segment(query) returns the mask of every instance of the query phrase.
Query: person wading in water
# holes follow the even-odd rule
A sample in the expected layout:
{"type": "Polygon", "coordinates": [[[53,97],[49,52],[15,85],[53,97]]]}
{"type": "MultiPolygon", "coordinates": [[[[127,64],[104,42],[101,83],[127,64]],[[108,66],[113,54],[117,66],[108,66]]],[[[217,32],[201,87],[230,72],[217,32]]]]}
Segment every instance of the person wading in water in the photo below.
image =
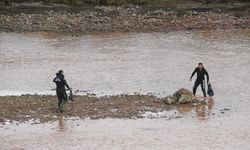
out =
{"type": "Polygon", "coordinates": [[[63,70],[59,70],[59,71],[60,72],[56,73],[56,77],[54,78],[53,82],[55,82],[56,86],[56,92],[58,99],[58,110],[61,112],[63,112],[63,106],[66,102],[67,100],[67,96],[65,86],[70,90],[71,90],[71,89],[67,83],[65,79],[63,74],[63,70]]]}
{"type": "Polygon", "coordinates": [[[196,93],[197,88],[200,84],[201,86],[201,88],[203,93],[204,99],[206,98],[205,85],[205,74],[207,79],[207,84],[209,84],[209,77],[208,73],[204,67],[202,63],[198,63],[198,67],[196,67],[192,74],[190,78],[190,81],[192,81],[192,78],[196,72],[197,74],[197,78],[194,84],[193,91],[193,95],[197,94],[196,93]]]}

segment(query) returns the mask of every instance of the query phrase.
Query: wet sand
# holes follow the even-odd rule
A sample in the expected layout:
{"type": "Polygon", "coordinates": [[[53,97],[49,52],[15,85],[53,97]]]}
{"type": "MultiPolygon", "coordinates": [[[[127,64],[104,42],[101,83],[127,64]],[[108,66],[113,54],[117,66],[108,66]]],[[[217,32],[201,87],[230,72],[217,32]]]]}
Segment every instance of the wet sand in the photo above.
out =
{"type": "MultiPolygon", "coordinates": [[[[76,96],[73,101],[65,104],[63,116],[68,117],[90,118],[94,119],[107,118],[142,118],[145,112],[158,112],[167,111],[169,107],[164,103],[161,99],[154,96],[134,95],[121,95],[119,96],[112,96],[100,97],[80,96],[76,96]]],[[[58,119],[57,115],[62,114],[57,111],[57,98],[54,96],[31,96],[14,96],[0,97],[0,110],[1,108],[0,122],[4,123],[6,121],[26,121],[39,119],[41,123],[42,122],[52,121],[58,119]]]]}

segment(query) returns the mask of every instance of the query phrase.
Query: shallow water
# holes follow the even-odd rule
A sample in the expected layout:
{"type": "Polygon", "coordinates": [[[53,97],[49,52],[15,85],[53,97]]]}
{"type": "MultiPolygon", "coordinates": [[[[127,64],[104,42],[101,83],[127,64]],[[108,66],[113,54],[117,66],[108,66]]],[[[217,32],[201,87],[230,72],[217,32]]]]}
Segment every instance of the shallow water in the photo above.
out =
{"type": "MultiPolygon", "coordinates": [[[[77,149],[195,149],[226,149],[233,150],[238,149],[247,150],[250,143],[250,91],[250,30],[238,30],[222,31],[217,31],[182,32],[139,34],[122,34],[96,35],[77,37],[60,36],[46,33],[23,34],[5,33],[0,33],[0,62],[1,74],[0,95],[31,93],[54,94],[52,80],[57,70],[63,69],[68,82],[74,90],[86,91],[78,94],[85,94],[91,92],[101,95],[127,93],[131,94],[135,92],[146,93],[152,92],[160,96],[169,95],[182,86],[191,89],[193,84],[189,82],[190,75],[198,62],[203,62],[210,75],[211,81],[216,94],[214,101],[210,101],[208,106],[193,108],[182,106],[177,108],[175,113],[182,118],[163,117],[159,119],[122,120],[118,119],[90,120],[79,120],[61,119],[57,122],[44,124],[32,125],[25,123],[17,125],[12,124],[1,126],[1,134],[0,149],[43,149],[40,144],[49,149],[66,149],[70,148],[77,149]]],[[[200,88],[197,95],[201,95],[200,88]]]]}
{"type": "MultiPolygon", "coordinates": [[[[198,32],[194,33],[188,32],[157,33],[149,34],[120,34],[72,37],[65,37],[43,33],[37,34],[18,34],[0,33],[0,59],[1,77],[0,94],[37,93],[55,93],[50,90],[56,88],[52,80],[58,70],[63,68],[66,77],[71,87],[75,90],[88,91],[105,95],[106,94],[131,93],[136,92],[146,93],[150,92],[171,94],[180,87],[192,87],[189,81],[190,74],[198,62],[203,62],[210,74],[212,83],[217,90],[228,88],[243,87],[247,88],[243,82],[249,81],[248,77],[249,73],[249,30],[242,30],[238,31],[228,31],[198,32]]],[[[240,92],[233,90],[237,93],[240,92]]]]}
{"type": "Polygon", "coordinates": [[[1,128],[1,135],[0,148],[4,150],[15,149],[80,149],[134,149],[138,150],[151,149],[155,149],[159,150],[168,149],[181,150],[179,149],[192,150],[210,149],[213,150],[236,150],[248,150],[250,135],[249,128],[249,124],[236,121],[248,119],[241,116],[219,116],[204,120],[198,120],[195,118],[191,118],[187,119],[186,117],[179,119],[150,119],[128,120],[115,119],[93,120],[86,119],[84,120],[65,120],[59,117],[58,121],[53,123],[38,124],[32,125],[26,123],[17,125],[6,125],[1,128]]]}

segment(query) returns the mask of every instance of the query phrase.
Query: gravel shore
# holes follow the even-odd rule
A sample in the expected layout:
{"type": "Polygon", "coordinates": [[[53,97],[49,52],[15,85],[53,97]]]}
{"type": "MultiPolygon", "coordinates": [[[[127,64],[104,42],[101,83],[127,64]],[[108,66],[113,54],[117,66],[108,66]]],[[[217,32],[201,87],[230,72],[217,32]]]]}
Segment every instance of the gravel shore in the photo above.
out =
{"type": "MultiPolygon", "coordinates": [[[[175,92],[173,95],[162,98],[157,97],[152,95],[127,95],[105,96],[101,97],[91,96],[75,96],[74,100],[69,102],[64,106],[64,110],[63,115],[66,117],[70,117],[89,118],[93,119],[106,118],[127,118],[131,119],[142,118],[146,112],[151,112],[156,113],[166,111],[172,106],[186,104],[190,106],[203,105],[201,100],[200,102],[196,97],[195,98],[189,90],[182,88],[175,92]]],[[[43,122],[49,121],[57,119],[57,115],[62,113],[57,110],[57,96],[33,95],[23,95],[21,96],[4,96],[0,97],[0,123],[3,123],[9,120],[12,121],[27,121],[33,119],[38,119],[43,122]]]]}
{"type": "Polygon", "coordinates": [[[250,19],[247,11],[238,13],[232,12],[201,10],[197,11],[193,10],[179,11],[158,8],[156,9],[147,9],[137,6],[125,7],[103,6],[97,6],[90,9],[82,9],[77,11],[61,10],[56,11],[52,9],[40,12],[20,12],[16,13],[2,12],[0,14],[0,32],[32,32],[43,31],[71,35],[79,36],[83,34],[108,33],[115,32],[165,32],[181,30],[193,30],[216,29],[225,29],[250,28],[250,19]]]}
{"type": "MultiPolygon", "coordinates": [[[[66,103],[64,107],[64,111],[63,115],[66,117],[75,117],[96,119],[103,118],[141,118],[142,113],[147,111],[156,112],[168,110],[169,106],[165,104],[162,100],[153,96],[133,95],[125,95],[123,96],[111,96],[96,98],[98,97],[80,96],[76,96],[72,102],[66,103]]],[[[25,96],[12,96],[0,97],[0,110],[1,108],[0,117],[0,122],[4,122],[8,120],[15,121],[27,121],[31,119],[38,119],[42,122],[52,121],[57,119],[57,115],[62,114],[57,111],[57,97],[55,96],[23,95],[25,96]]]]}

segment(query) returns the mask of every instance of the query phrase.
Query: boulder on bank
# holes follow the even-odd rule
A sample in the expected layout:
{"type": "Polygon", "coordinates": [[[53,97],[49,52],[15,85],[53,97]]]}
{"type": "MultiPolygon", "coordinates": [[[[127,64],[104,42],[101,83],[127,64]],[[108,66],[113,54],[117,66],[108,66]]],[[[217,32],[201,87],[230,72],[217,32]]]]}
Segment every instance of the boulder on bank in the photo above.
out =
{"type": "Polygon", "coordinates": [[[171,96],[167,96],[164,100],[165,103],[168,104],[183,104],[192,103],[194,99],[193,100],[193,96],[192,92],[187,89],[183,88],[181,88],[172,95],[171,96]]]}

